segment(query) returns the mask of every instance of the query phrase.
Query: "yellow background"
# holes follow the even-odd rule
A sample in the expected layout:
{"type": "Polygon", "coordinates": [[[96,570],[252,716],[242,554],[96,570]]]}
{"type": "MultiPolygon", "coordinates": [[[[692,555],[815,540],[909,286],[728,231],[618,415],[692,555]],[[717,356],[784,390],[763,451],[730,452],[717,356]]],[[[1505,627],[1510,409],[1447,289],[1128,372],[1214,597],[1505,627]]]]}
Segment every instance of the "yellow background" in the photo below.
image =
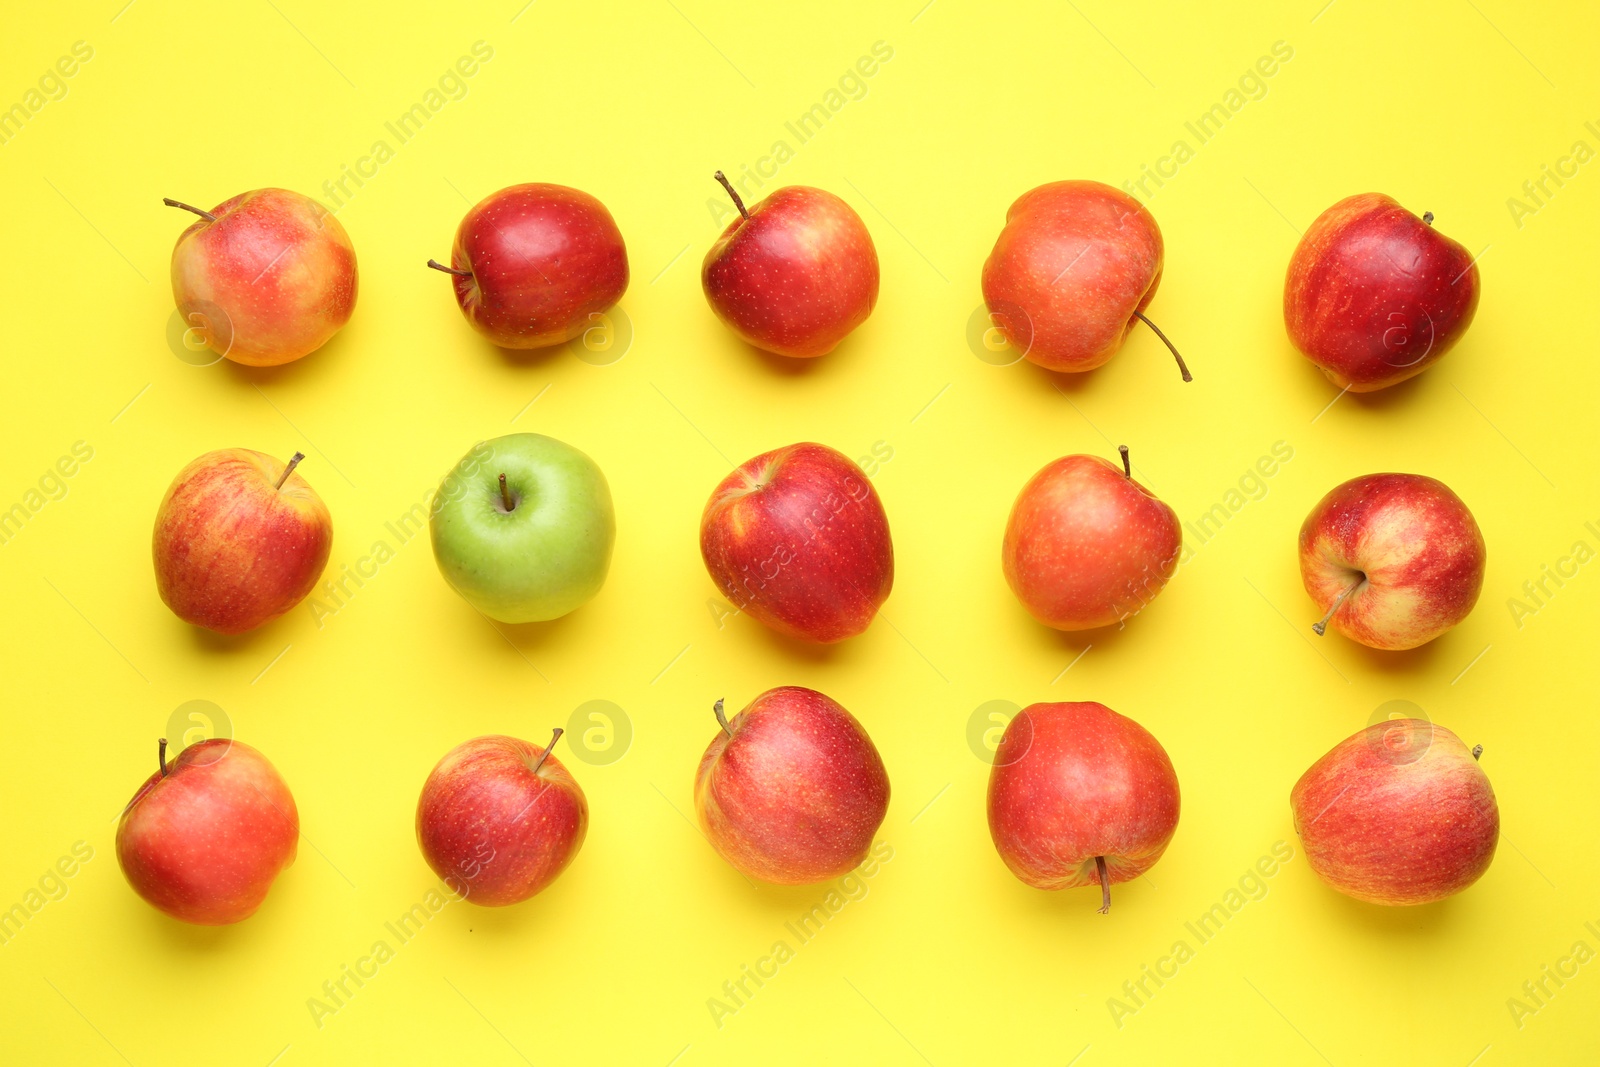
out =
{"type": "Polygon", "coordinates": [[[109,0],[7,12],[0,105],[18,101],[76,40],[95,54],[0,152],[6,240],[0,504],[9,508],[79,439],[95,454],[0,552],[7,721],[0,907],[10,907],[81,839],[94,856],[0,951],[0,1058],[9,1063],[818,1063],[1594,1063],[1600,964],[1590,962],[1519,1028],[1506,1003],[1600,921],[1594,651],[1600,567],[1587,566],[1518,627],[1506,602],[1580,540],[1600,548],[1593,436],[1600,165],[1591,163],[1519,227],[1506,203],[1600,121],[1596,14],[1583,5],[1471,0],[1212,5],[827,3],[786,8],[716,0],[397,5],[109,0]],[[1430,908],[1382,911],[1335,895],[1295,856],[1206,945],[1185,930],[1292,830],[1286,795],[1303,769],[1390,700],[1410,700],[1484,750],[1506,831],[1493,867],[1468,893],[1430,908]],[[807,944],[785,931],[826,889],[753,888],[718,859],[690,823],[692,770],[715,729],[709,707],[788,682],[825,690],[865,722],[891,771],[890,862],[807,944]],[[1049,895],[1021,886],[994,856],[982,811],[987,769],[966,738],[984,703],[1096,698],[1149,726],[1179,769],[1185,814],[1168,855],[1099,917],[1091,890],[1049,895]],[[1075,379],[978,360],[965,339],[982,265],[1013,198],[1047,179],[1132,180],[1184,138],[1196,153],[1149,202],[1167,240],[1165,277],[1150,309],[1195,370],[1188,387],[1147,330],[1104,369],[1075,379]],[[703,500],[732,463],[801,438],[891,459],[873,474],[896,537],[898,582],[866,636],[820,652],[782,642],[745,617],[720,620],[695,540],[703,500]],[[358,251],[362,288],[352,323],[320,353],[275,372],[187,365],[168,349],[170,247],[189,219],[161,206],[163,195],[207,206],[265,184],[316,194],[384,139],[395,153],[338,212],[358,251]],[[620,523],[614,566],[599,598],[559,623],[496,630],[445,587],[422,539],[399,546],[386,531],[476,440],[518,430],[550,433],[593,455],[610,479],[620,523]],[[228,445],[308,455],[303,471],[335,515],[334,569],[388,540],[396,556],[320,628],[306,607],[240,640],[217,640],[179,623],[156,598],[148,549],[153,512],[172,475],[197,454],[228,445]],[[1482,256],[1483,301],[1464,343],[1420,379],[1370,399],[1342,398],[1286,344],[1278,301],[1296,232],[1341,196],[1388,192],[1482,256]],[[632,749],[604,766],[559,750],[589,796],[591,834],[571,870],[535,901],[501,911],[451,904],[404,946],[383,928],[435,886],[412,837],[415,796],[433,762],[464,738],[500,730],[540,741],[586,700],[614,701],[632,723],[632,749]],[[114,858],[115,815],[149,771],[173,708],[213,700],[292,785],[302,815],[302,851],[255,917],[231,929],[191,929],[162,917],[126,888],[114,858]],[[1123,632],[1064,637],[1032,623],[1003,584],[997,550],[1013,494],[1048,459],[1128,443],[1142,479],[1192,523],[1280,440],[1294,457],[1185,564],[1164,594],[1123,632]],[[1313,636],[1293,546],[1301,517],[1337,481],[1377,470],[1421,471],[1447,481],[1474,509],[1491,549],[1482,601],[1463,625],[1422,650],[1388,655],[1313,636]],[[871,319],[827,359],[786,365],[736,344],[705,307],[696,270],[714,235],[712,170],[754,166],[782,138],[795,153],[768,185],[812,183],[843,195],[870,226],[882,263],[882,296],[871,319]],[[629,244],[631,349],[607,366],[558,351],[511,359],[471,333],[427,257],[444,257],[468,203],[531,179],[577,185],[608,204],[629,244]],[[1184,130],[1281,39],[1295,54],[1208,144],[1184,130]],[[494,56],[404,145],[385,129],[481,39],[494,56]],[[785,130],[881,40],[894,54],[805,145],[785,130]],[[319,1029],[306,1002],[383,937],[396,955],[319,1029]],[[782,938],[795,956],[719,1029],[706,1004],[782,938]],[[1195,955],[1119,1028],[1106,1004],[1181,939],[1195,955]]]}

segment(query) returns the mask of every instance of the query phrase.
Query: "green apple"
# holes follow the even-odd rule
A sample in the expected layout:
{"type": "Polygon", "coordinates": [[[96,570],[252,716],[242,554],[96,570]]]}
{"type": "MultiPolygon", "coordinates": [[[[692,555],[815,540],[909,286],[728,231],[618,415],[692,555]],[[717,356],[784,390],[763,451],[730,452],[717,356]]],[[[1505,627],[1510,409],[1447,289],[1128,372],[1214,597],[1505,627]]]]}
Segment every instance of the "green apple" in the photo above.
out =
{"type": "Polygon", "coordinates": [[[546,621],[565,615],[591,599],[605,582],[616,534],[613,506],[605,476],[589,456],[564,442],[539,434],[517,433],[480,443],[444,477],[430,521],[432,546],[442,575],[463,598],[490,618],[507,623],[546,621]]]}

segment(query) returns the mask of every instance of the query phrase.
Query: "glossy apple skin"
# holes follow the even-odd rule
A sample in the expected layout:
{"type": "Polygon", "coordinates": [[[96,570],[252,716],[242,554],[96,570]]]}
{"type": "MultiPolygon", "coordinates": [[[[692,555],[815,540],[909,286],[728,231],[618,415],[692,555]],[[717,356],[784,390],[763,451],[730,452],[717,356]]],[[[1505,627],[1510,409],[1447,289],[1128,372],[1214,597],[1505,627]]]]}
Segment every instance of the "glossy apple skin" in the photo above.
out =
{"type": "Polygon", "coordinates": [[[982,271],[982,290],[993,320],[1012,346],[1034,363],[1054,371],[1083,372],[1104,365],[1116,354],[1158,288],[1163,266],[1163,238],[1152,214],[1131,195],[1096,181],[1074,180],[1044,184],[1022,195],[1010,206],[1004,227],[982,271]]]}
{"type": "Polygon", "coordinates": [[[174,479],[158,509],[153,533],[153,557],[158,594],[171,610],[184,621],[224,634],[237,634],[259,627],[295,607],[313,588],[324,571],[332,546],[332,522],[327,507],[296,469],[280,489],[274,488],[286,465],[283,460],[248,449],[234,448],[210,452],[189,463],[174,479]]]}
{"type": "Polygon", "coordinates": [[[482,906],[507,906],[531,898],[552,883],[572,862],[585,840],[588,820],[586,797],[576,781],[552,753],[534,773],[545,748],[511,737],[491,734],[464,742],[445,755],[428,776],[419,799],[415,824],[419,846],[428,865],[457,895],[482,906]]]}
{"type": "Polygon", "coordinates": [[[281,776],[261,753],[245,743],[218,738],[191,744],[168,764],[165,776],[159,770],[146,780],[122,813],[115,840],[119,863],[130,885],[144,900],[171,917],[196,925],[225,925],[245,920],[258,909],[279,873],[295,861],[300,823],[295,802],[281,776]]]}
{"type": "Polygon", "coordinates": [[[440,572],[459,595],[491,619],[512,624],[556,619],[589,602],[605,584],[615,540],[615,514],[607,480],[597,464],[579,449],[549,436],[522,432],[479,443],[443,478],[430,519],[430,537],[440,572]],[[503,472],[515,506],[506,512],[498,483],[503,472]]]}
{"type": "Polygon", "coordinates": [[[1355,641],[1377,649],[1400,650],[1414,648],[1436,638],[1460,622],[1473,609],[1483,585],[1487,547],[1470,510],[1445,484],[1427,476],[1408,474],[1373,474],[1349,480],[1328,493],[1309,513],[1298,536],[1302,582],[1320,614],[1327,612],[1341,592],[1364,580],[1331,617],[1329,626],[1355,641]]]}
{"type": "Polygon", "coordinates": [[[716,586],[735,606],[787,637],[819,643],[834,643],[864,632],[891,591],[894,574],[893,551],[887,518],[876,492],[863,472],[843,454],[820,444],[800,443],[758,455],[734,471],[716,487],[703,512],[699,536],[703,560],[716,586]]]}
{"type": "Polygon", "coordinates": [[[1289,263],[1284,293],[1284,315],[1290,341],[1336,385],[1358,393],[1383,389],[1420,373],[1444,356],[1469,328],[1481,293],[1479,273],[1468,250],[1383,194],[1370,193],[1345,198],[1318,217],[1303,236],[1289,263]]]}
{"type": "Polygon", "coordinates": [[[1013,592],[1035,620],[1064,631],[1092,629],[1124,621],[1144,608],[1175,574],[1182,545],[1181,528],[1175,512],[1117,466],[1097,456],[1079,454],[1059,458],[1040,470],[1021,490],[1009,517],[1002,547],[1002,568],[1013,592]]]}
{"type": "Polygon", "coordinates": [[[1020,711],[1008,725],[995,752],[987,794],[988,821],[994,845],[1005,864],[1021,881],[1037,889],[1055,890],[1100,884],[1095,857],[1105,857],[1110,884],[1125,882],[1145,873],[1159,860],[1174,835],[1181,812],[1178,780],[1166,751],[1141,725],[1096,702],[1037,703],[1020,711]]]}
{"type": "Polygon", "coordinates": [[[1344,740],[1310,767],[1294,786],[1290,798],[1295,827],[1311,869],[1329,886],[1356,899],[1383,905],[1414,905],[1444,899],[1474,884],[1490,866],[1497,844],[1500,824],[1496,799],[1486,774],[1465,744],[1447,728],[1417,718],[1378,722],[1344,740]]]}
{"type": "Polygon", "coordinates": [[[176,304],[186,323],[207,325],[206,336],[214,352],[248,366],[274,366],[292,362],[322,347],[349,320],[357,299],[358,277],[355,253],[348,235],[332,213],[314,199],[288,190],[268,188],[239,194],[211,210],[217,221],[197,220],[180,235],[171,258],[171,277],[176,304]],[[220,309],[226,320],[217,323],[215,309],[220,309]]]}
{"type": "Polygon", "coordinates": [[[862,220],[847,203],[832,193],[809,186],[782,187],[749,209],[749,218],[735,218],[709,250],[702,265],[702,284],[707,299],[718,318],[743,341],[766,351],[793,358],[809,358],[827,354],[872,313],[879,291],[879,266],[874,244],[862,220]]]}
{"type": "Polygon", "coordinates": [[[820,692],[792,685],[768,690],[728,722],[730,734],[719,727],[696,771],[694,797],[700,827],[720,855],[749,878],[782,885],[812,884],[844,875],[863,861],[887,812],[891,787],[882,760],[864,728],[846,709],[820,692]]]}
{"type": "Polygon", "coordinates": [[[621,299],[629,283],[629,267],[622,235],[608,209],[594,196],[574,188],[544,183],[527,183],[501,189],[470,209],[459,226],[452,249],[451,265],[472,275],[453,277],[455,296],[470,325],[494,344],[509,349],[531,349],[556,345],[578,336],[621,299]]]}

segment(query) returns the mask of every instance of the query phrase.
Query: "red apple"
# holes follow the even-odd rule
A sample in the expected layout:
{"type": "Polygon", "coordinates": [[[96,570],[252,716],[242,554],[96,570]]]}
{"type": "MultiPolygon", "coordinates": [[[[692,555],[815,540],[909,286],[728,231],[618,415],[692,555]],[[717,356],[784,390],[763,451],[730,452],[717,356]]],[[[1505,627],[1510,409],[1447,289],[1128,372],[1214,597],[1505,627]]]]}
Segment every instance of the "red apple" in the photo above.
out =
{"type": "Polygon", "coordinates": [[[1018,878],[1034,888],[1054,890],[1099,884],[1102,897],[1101,914],[1110,908],[1110,885],[1128,881],[1148,871],[1159,859],[1175,834],[1180,812],[1179,786],[1173,766],[1159,742],[1139,724],[1096,702],[1038,703],[1021,710],[1007,726],[995,753],[988,789],[987,808],[990,831],[999,856],[1018,878]]]}
{"type": "Polygon", "coordinates": [[[1404,474],[1374,474],[1349,480],[1328,493],[1307,516],[1299,535],[1300,568],[1305,589],[1325,617],[1312,628],[1320,635],[1329,624],[1351,639],[1374,648],[1394,650],[1412,649],[1437,637],[1460,622],[1474,607],[1483,584],[1486,553],[1484,540],[1469,508],[1445,484],[1427,476],[1404,474]]]}
{"type": "Polygon", "coordinates": [[[273,766],[260,752],[244,743],[217,738],[190,744],[169,764],[166,759],[166,738],[158,746],[159,769],[145,781],[121,814],[115,841],[119,863],[130,885],[145,901],[173,918],[198,925],[222,925],[242,921],[258,909],[276,878],[296,858],[299,824],[297,809],[290,791],[273,766]]]}
{"type": "Polygon", "coordinates": [[[1143,313],[1159,286],[1163,264],[1163,240],[1153,215],[1132,196],[1099,182],[1078,180],[1048,183],[1023,194],[1010,206],[1005,225],[982,271],[982,291],[993,322],[1010,344],[1032,362],[1054,371],[1085,372],[1111,361],[1136,323],[1146,323],[1174,354],[1185,382],[1193,379],[1175,347],[1143,313]]]}
{"type": "Polygon", "coordinates": [[[1467,248],[1433,229],[1431,211],[1420,219],[1386,195],[1371,193],[1344,198],[1317,218],[1303,236],[1290,261],[1284,290],[1284,315],[1290,341],[1336,385],[1358,393],[1382,389],[1418,374],[1441,358],[1462,336],[1472,321],[1479,299],[1479,273],[1467,248]]]}
{"type": "Polygon", "coordinates": [[[187,465],[172,482],[158,510],[154,527],[153,552],[157,587],[163,601],[182,620],[224,634],[237,634],[260,626],[290,610],[312,590],[325,568],[333,542],[331,516],[320,498],[294,468],[305,457],[297,452],[288,464],[254,450],[235,448],[209,452],[187,465]]]}
{"type": "Polygon", "coordinates": [[[715,177],[724,185],[740,213],[708,251],[702,266],[702,287],[714,313],[732,332],[751,345],[779,355],[802,358],[825,355],[871,314],[879,292],[879,266],[872,238],[860,218],[844,200],[824,190],[803,186],[781,187],[749,210],[720,170],[715,177]]]}
{"type": "Polygon", "coordinates": [[[1039,622],[1064,631],[1084,630],[1120,623],[1137,613],[1159,593],[1176,570],[1183,540],[1176,513],[1131,477],[1128,449],[1121,445],[1122,468],[1094,455],[1066,455],[1044,467],[1023,487],[1010,514],[1002,548],[1002,564],[1007,581],[1020,602],[1039,622]]]}
{"type": "Polygon", "coordinates": [[[891,789],[882,760],[864,728],[847,710],[819,691],[791,686],[767,690],[730,721],[724,716],[722,699],[713,706],[720,728],[704,754],[695,775],[695,803],[700,826],[717,853],[749,878],[785,885],[812,884],[844,875],[863,861],[886,814],[891,789]]]}
{"type": "Polygon", "coordinates": [[[545,182],[511,186],[488,196],[470,210],[459,225],[452,250],[451,267],[429,259],[428,265],[453,275],[455,295],[466,319],[483,336],[503,348],[528,349],[552,346],[579,336],[620,300],[629,283],[629,268],[622,236],[610,213],[598,199],[580,190],[545,182]]]}
{"type": "Polygon", "coordinates": [[[786,636],[822,643],[836,642],[864,632],[893,587],[893,551],[887,519],[877,494],[860,469],[841,453],[820,444],[800,443],[761,454],[743,464],[717,486],[703,511],[700,532],[701,553],[714,583],[734,605],[786,636]]]}
{"type": "Polygon", "coordinates": [[[510,736],[484,736],[462,743],[444,756],[425,780],[416,812],[416,830],[419,846],[429,867],[463,898],[484,906],[506,906],[531,898],[552,883],[575,858],[587,834],[588,810],[584,793],[568,771],[550,752],[563,731],[558,728],[544,749],[510,736]]]}
{"type": "Polygon", "coordinates": [[[1356,899],[1384,905],[1422,904],[1447,898],[1473,884],[1489,867],[1497,845],[1499,826],[1498,806],[1487,776],[1477,761],[1482,746],[1469,750],[1453,732],[1422,719],[1400,719],[1372,724],[1334,747],[1305,772],[1290,792],[1294,824],[1311,869],[1329,886],[1356,899]]]}
{"type": "Polygon", "coordinates": [[[356,302],[358,283],[356,258],[350,239],[334,215],[314,199],[289,190],[266,188],[240,194],[207,211],[167,198],[164,203],[201,216],[179,236],[172,255],[171,276],[177,307],[186,324],[199,329],[213,351],[238,363],[253,366],[274,366],[292,362],[320,348],[349,320],[356,302]]]}

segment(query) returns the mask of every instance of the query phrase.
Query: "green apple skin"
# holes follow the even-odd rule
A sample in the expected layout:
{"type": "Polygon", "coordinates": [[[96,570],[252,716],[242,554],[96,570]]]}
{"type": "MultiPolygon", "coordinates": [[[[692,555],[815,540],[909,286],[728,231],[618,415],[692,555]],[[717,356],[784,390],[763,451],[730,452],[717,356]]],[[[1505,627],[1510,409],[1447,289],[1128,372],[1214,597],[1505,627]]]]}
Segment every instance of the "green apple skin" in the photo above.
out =
{"type": "Polygon", "coordinates": [[[534,433],[516,433],[480,443],[443,478],[429,524],[437,564],[448,583],[466,600],[489,618],[506,623],[545,621],[567,615],[597,594],[606,579],[615,539],[615,517],[609,488],[603,473],[588,455],[561,441],[534,433]],[[506,511],[499,482],[504,473],[513,508],[506,511]]]}

